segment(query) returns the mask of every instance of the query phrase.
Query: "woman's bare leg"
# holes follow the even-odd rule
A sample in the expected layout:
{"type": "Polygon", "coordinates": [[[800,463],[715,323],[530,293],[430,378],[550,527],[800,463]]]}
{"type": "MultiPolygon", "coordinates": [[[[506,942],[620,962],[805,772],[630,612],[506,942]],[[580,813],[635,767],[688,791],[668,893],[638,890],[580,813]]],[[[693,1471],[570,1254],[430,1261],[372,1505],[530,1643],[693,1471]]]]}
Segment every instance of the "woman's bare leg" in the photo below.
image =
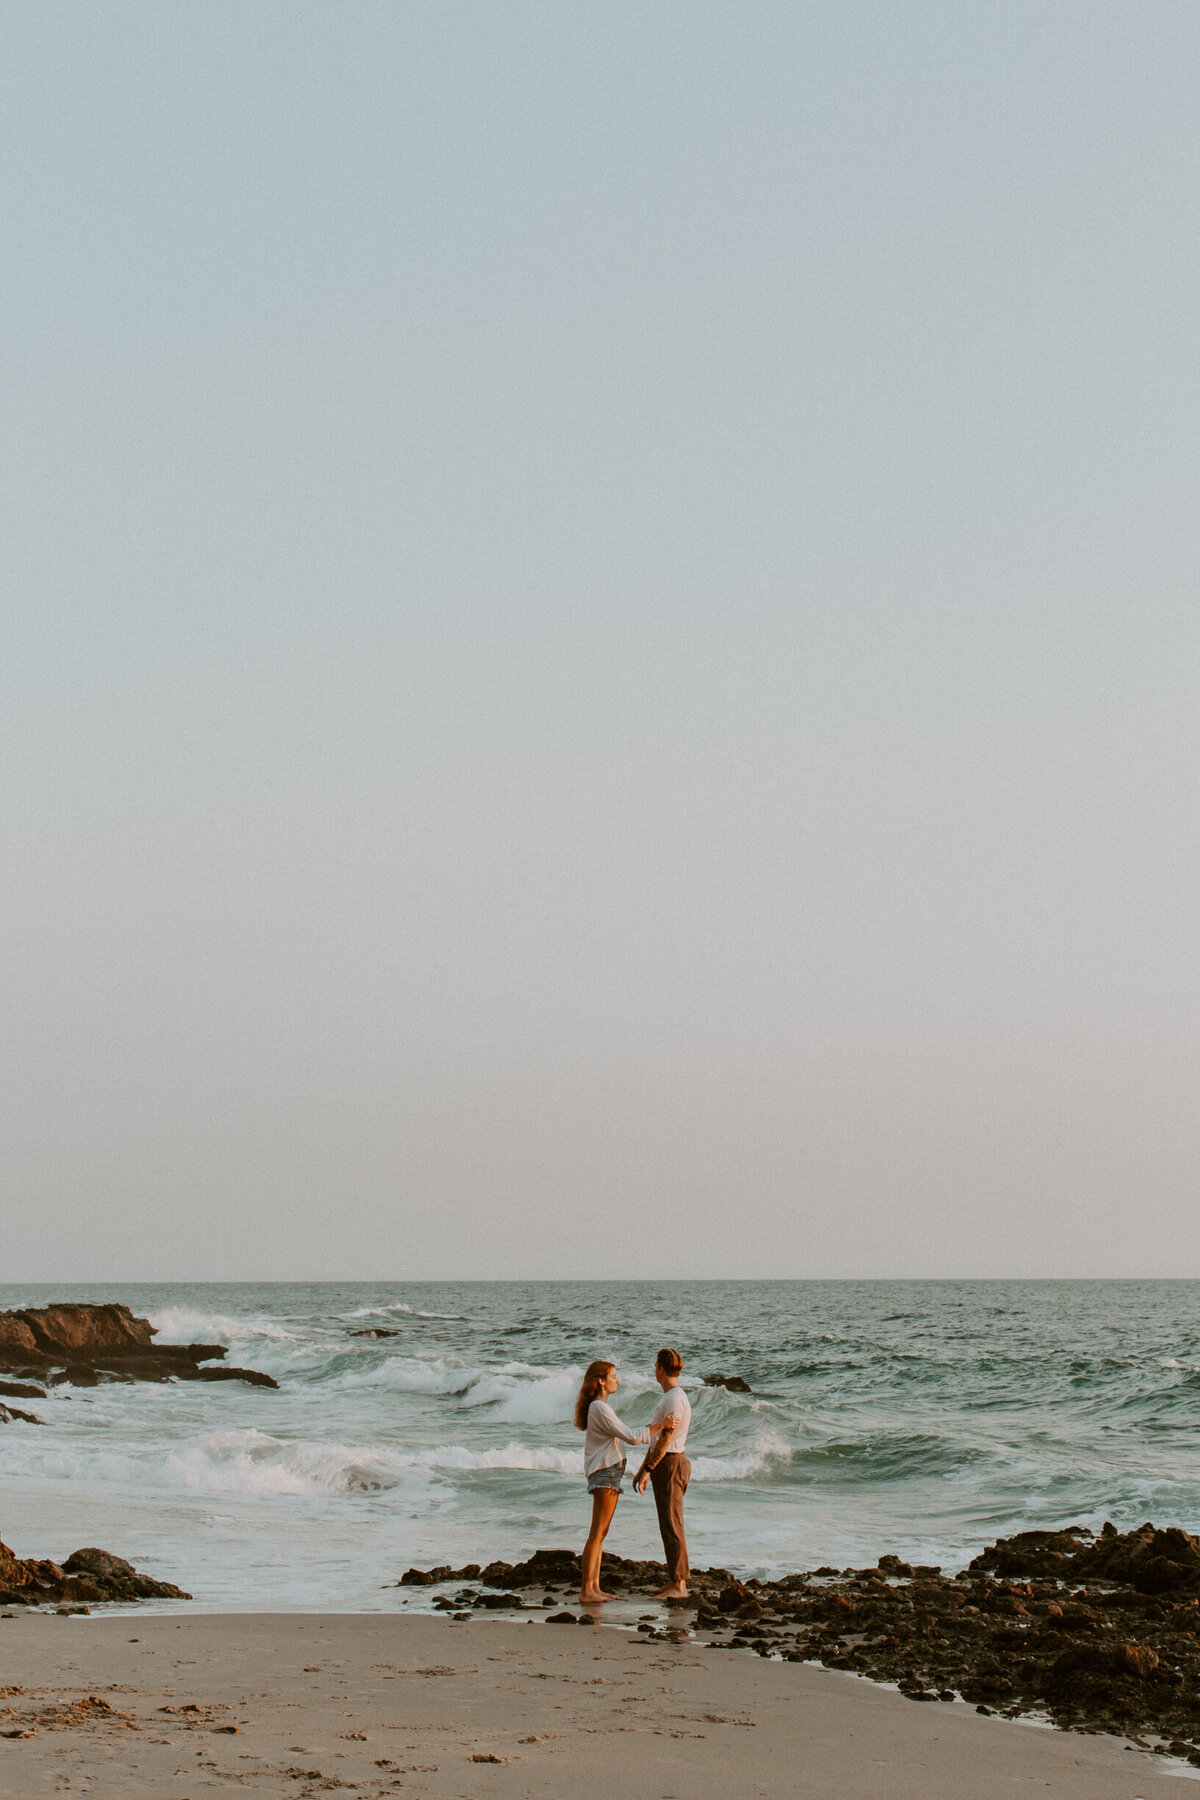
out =
{"type": "Polygon", "coordinates": [[[614,1598],[599,1587],[599,1577],[602,1549],[619,1497],[619,1491],[615,1489],[600,1489],[592,1492],[593,1508],[591,1529],[581,1555],[581,1603],[590,1604],[614,1598]]]}

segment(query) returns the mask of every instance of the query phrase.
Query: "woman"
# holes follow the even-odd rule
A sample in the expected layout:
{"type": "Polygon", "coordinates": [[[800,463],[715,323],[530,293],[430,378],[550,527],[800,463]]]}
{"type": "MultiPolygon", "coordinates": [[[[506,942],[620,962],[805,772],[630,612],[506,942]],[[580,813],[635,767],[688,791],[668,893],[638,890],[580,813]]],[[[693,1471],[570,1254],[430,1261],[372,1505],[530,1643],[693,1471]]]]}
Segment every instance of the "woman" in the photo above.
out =
{"type": "Polygon", "coordinates": [[[581,1604],[595,1604],[615,1597],[600,1589],[599,1578],[602,1549],[619,1497],[626,1461],[623,1444],[647,1444],[664,1426],[629,1430],[607,1402],[620,1384],[613,1363],[606,1361],[593,1361],[585,1373],[576,1404],[575,1425],[586,1433],[584,1456],[585,1475],[592,1498],[592,1524],[582,1555],[581,1604]]]}

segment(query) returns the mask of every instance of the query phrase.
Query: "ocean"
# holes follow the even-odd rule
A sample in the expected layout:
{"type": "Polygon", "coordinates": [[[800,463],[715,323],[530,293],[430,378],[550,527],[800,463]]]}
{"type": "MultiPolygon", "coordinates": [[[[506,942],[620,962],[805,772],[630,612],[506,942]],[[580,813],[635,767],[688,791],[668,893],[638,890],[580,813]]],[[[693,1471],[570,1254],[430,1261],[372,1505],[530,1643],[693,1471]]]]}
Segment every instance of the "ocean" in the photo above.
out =
{"type": "MultiPolygon", "coordinates": [[[[589,1514],[572,1406],[583,1366],[602,1355],[619,1366],[618,1410],[629,1423],[644,1423],[658,1394],[651,1368],[661,1344],[680,1349],[693,1410],[688,1515],[692,1562],[765,1577],[821,1565],[872,1565],[883,1551],[954,1570],[995,1537],[1028,1527],[1144,1521],[1200,1528],[1200,1283],[1192,1281],[691,1282],[687,1283],[364,1283],[25,1285],[0,1288],[0,1307],[121,1299],[154,1322],[163,1341],[220,1341],[231,1362],[271,1372],[278,1391],[229,1382],[61,1387],[33,1406],[47,1424],[0,1429],[1,1535],[21,1556],[56,1556],[97,1544],[192,1592],[195,1610],[388,1610],[420,1597],[390,1586],[409,1565],[517,1560],[542,1547],[580,1546],[589,1514]],[[703,1385],[708,1373],[743,1376],[749,1396],[703,1385]]],[[[608,1547],[630,1557],[659,1554],[653,1503],[625,1489],[608,1547]]]]}

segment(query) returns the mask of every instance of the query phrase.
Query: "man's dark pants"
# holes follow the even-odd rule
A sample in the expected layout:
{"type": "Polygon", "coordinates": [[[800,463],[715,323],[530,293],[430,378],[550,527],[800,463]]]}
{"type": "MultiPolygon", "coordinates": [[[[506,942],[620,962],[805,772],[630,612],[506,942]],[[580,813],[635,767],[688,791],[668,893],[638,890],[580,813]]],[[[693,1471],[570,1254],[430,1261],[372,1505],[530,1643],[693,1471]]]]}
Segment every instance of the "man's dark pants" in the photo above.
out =
{"type": "Polygon", "coordinates": [[[683,1501],[691,1473],[691,1463],[682,1452],[668,1452],[650,1471],[667,1566],[669,1585],[687,1582],[690,1570],[683,1518],[683,1501]]]}

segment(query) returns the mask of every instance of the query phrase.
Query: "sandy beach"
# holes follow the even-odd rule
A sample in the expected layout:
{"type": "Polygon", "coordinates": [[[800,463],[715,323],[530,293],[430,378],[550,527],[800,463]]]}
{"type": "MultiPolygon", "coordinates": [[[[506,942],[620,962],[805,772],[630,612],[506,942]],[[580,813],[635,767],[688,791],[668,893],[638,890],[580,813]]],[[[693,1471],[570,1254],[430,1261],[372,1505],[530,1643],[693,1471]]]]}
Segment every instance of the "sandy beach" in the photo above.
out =
{"type": "Polygon", "coordinates": [[[980,1716],[964,1704],[921,1705],[853,1676],[597,1628],[347,1615],[149,1616],[23,1614],[0,1622],[5,1736],[0,1741],[0,1792],[6,1800],[53,1794],[193,1800],[213,1794],[307,1795],[343,1790],[364,1795],[495,1796],[499,1800],[616,1791],[632,1800],[784,1794],[834,1800],[923,1800],[942,1795],[982,1800],[1047,1791],[1066,1800],[1134,1800],[1184,1792],[1161,1762],[1112,1738],[1063,1733],[980,1716]]]}

